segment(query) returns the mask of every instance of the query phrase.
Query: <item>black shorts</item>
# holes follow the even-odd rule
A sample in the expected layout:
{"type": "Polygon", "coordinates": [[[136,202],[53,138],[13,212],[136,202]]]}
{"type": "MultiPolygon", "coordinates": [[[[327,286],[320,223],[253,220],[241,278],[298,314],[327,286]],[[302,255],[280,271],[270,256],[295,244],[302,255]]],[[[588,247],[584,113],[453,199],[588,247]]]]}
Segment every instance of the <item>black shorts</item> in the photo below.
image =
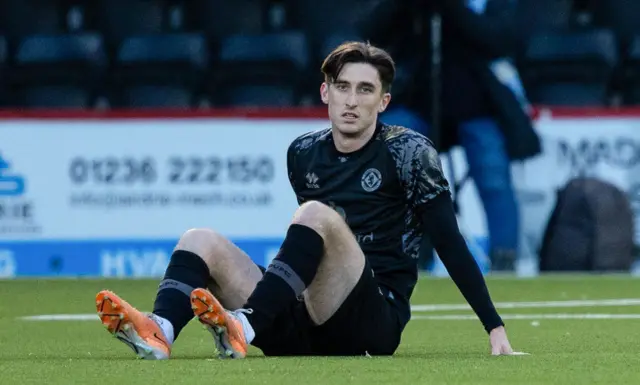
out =
{"type": "MultiPolygon", "coordinates": [[[[302,300],[296,302],[278,317],[270,328],[255,338],[251,344],[261,349],[266,356],[293,356],[304,355],[337,356],[380,355],[392,355],[399,345],[404,325],[401,321],[401,309],[390,294],[389,289],[379,285],[367,261],[361,277],[352,291],[334,315],[326,322],[319,326],[314,325],[302,300]]],[[[264,274],[264,268],[260,267],[264,274]]]]}

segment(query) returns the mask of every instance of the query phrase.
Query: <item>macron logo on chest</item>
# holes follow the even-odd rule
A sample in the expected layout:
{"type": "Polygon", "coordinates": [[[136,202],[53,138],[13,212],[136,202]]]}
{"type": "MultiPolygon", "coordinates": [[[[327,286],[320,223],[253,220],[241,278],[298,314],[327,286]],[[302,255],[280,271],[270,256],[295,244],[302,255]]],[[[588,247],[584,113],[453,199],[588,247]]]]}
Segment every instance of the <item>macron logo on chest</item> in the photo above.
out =
{"type": "Polygon", "coordinates": [[[320,188],[319,184],[318,183],[319,179],[317,175],[313,172],[312,172],[305,174],[306,183],[306,187],[312,189],[316,189],[320,188]]]}

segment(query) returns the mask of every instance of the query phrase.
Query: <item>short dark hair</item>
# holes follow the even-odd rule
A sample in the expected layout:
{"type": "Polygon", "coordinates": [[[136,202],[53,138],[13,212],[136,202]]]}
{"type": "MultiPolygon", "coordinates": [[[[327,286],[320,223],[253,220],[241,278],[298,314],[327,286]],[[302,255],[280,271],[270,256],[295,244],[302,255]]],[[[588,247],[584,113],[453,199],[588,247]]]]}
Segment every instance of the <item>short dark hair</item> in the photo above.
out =
{"type": "Polygon", "coordinates": [[[325,77],[325,81],[331,82],[335,81],[341,72],[345,64],[350,63],[368,63],[377,69],[382,86],[383,92],[389,92],[395,76],[395,64],[389,53],[382,49],[365,42],[350,41],[342,44],[333,50],[325,59],[321,67],[321,70],[325,77]]]}

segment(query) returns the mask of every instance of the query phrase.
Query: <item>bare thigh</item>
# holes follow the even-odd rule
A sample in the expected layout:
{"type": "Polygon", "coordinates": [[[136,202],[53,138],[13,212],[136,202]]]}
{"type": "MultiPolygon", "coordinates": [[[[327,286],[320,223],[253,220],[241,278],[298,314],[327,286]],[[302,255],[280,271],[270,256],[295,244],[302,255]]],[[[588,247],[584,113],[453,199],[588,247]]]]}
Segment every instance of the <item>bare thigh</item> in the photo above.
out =
{"type": "Polygon", "coordinates": [[[258,267],[248,255],[225,237],[210,229],[193,229],[186,232],[175,247],[176,250],[185,250],[195,253],[203,259],[209,268],[209,273],[212,279],[208,287],[226,309],[237,309],[244,305],[262,277],[262,273],[258,267]]]}
{"type": "Polygon", "coordinates": [[[324,204],[317,202],[310,202],[300,207],[296,213],[293,222],[311,227],[324,238],[324,254],[315,277],[303,294],[308,313],[315,324],[320,325],[329,320],[337,311],[352,291],[362,276],[365,265],[365,257],[351,230],[339,214],[324,204]]]}

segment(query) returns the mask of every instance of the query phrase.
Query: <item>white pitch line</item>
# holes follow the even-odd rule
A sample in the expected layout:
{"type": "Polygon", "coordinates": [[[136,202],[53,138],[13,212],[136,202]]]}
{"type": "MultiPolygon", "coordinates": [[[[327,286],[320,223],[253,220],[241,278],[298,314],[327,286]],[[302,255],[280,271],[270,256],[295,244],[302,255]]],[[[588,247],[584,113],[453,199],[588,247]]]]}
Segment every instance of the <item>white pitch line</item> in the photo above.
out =
{"type": "MultiPolygon", "coordinates": [[[[532,308],[561,308],[584,307],[626,306],[640,306],[640,299],[607,299],[603,300],[579,300],[557,301],[521,302],[501,302],[495,303],[496,308],[501,309],[532,308]]],[[[20,317],[17,319],[29,321],[91,321],[99,319],[96,314],[51,314],[47,315],[39,315],[20,317]]],[[[455,310],[470,310],[469,304],[434,304],[432,305],[415,305],[410,308],[414,312],[431,312],[455,310]]],[[[469,319],[476,319],[475,315],[463,316],[456,315],[452,316],[432,316],[435,317],[456,317],[455,319],[468,319],[462,317],[471,317],[469,319]]],[[[423,318],[428,316],[415,315],[412,319],[444,319],[442,318],[423,318]]],[[[591,318],[594,319],[611,319],[616,317],[609,318],[591,318]]],[[[602,316],[595,314],[594,317],[602,316]]],[[[506,315],[501,318],[510,317],[506,315]]],[[[554,315],[545,315],[547,317],[554,315]]],[[[633,318],[640,318],[640,314],[639,316],[633,318]]]]}
{"type": "MultiPolygon", "coordinates": [[[[614,306],[640,306],[640,299],[605,299],[603,300],[578,300],[556,301],[521,302],[501,302],[495,303],[496,308],[503,309],[528,308],[560,308],[587,307],[591,306],[595,307],[614,306]]],[[[431,305],[415,305],[410,308],[415,312],[430,312],[456,310],[470,310],[469,304],[435,304],[431,305]]]]}
{"type": "MultiPolygon", "coordinates": [[[[543,319],[566,320],[574,319],[587,320],[601,320],[624,319],[640,319],[640,314],[502,314],[501,317],[504,320],[538,320],[543,319]]],[[[435,315],[431,316],[425,315],[416,315],[411,318],[413,320],[434,320],[453,321],[478,320],[477,316],[473,315],[435,315]]]]}
{"type": "Polygon", "coordinates": [[[99,317],[95,314],[51,314],[49,315],[40,315],[19,317],[19,319],[29,321],[94,321],[98,321],[99,317]]]}
{"type": "MultiPolygon", "coordinates": [[[[501,318],[507,320],[525,320],[556,319],[561,320],[572,319],[599,320],[612,319],[640,319],[640,314],[502,314],[501,318]]],[[[18,319],[29,321],[97,321],[100,319],[94,314],[58,314],[54,315],[41,315],[21,317],[18,319]]],[[[410,319],[415,320],[477,320],[477,315],[415,315],[410,319]]]]}

